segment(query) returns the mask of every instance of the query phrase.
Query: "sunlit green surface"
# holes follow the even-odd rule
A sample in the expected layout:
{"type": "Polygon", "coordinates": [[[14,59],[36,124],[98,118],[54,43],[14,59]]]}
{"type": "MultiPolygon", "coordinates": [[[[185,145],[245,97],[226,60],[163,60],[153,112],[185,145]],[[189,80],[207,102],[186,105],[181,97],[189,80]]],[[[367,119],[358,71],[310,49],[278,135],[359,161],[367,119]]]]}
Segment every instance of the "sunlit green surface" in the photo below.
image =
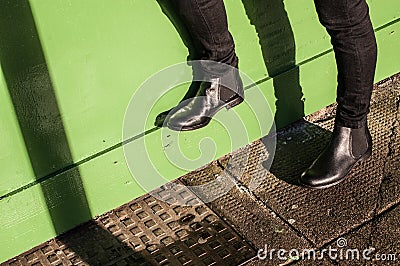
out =
{"type": "MultiPolygon", "coordinates": [[[[0,201],[0,262],[10,258],[88,219],[118,206],[144,193],[142,189],[131,176],[126,165],[121,146],[107,152],[106,149],[121,142],[124,114],[132,94],[150,76],[162,69],[185,60],[187,51],[169,20],[162,12],[156,1],[122,1],[117,3],[110,0],[56,0],[48,1],[30,0],[31,7],[54,90],[73,163],[95,156],[78,167],[79,171],[69,170],[39,184],[18,192],[0,201]],[[69,220],[55,214],[68,210],[85,210],[69,220]],[[80,202],[83,192],[87,202],[80,202]],[[48,208],[53,208],[53,216],[49,214],[48,208]]],[[[259,86],[275,113],[276,90],[290,94],[292,88],[302,90],[304,101],[304,113],[309,114],[335,101],[336,71],[332,52],[317,58],[313,57],[331,48],[326,33],[317,20],[312,1],[300,0],[289,0],[285,2],[289,20],[283,18],[282,26],[289,21],[293,30],[284,32],[280,43],[268,42],[268,33],[271,29],[261,27],[267,22],[268,13],[263,12],[266,1],[241,1],[226,0],[231,32],[234,36],[240,61],[240,68],[255,81],[261,81],[284,64],[294,60],[298,64],[307,60],[299,69],[288,74],[293,82],[286,86],[280,87],[279,77],[262,82],[259,86]],[[275,57],[267,51],[281,51],[280,46],[296,45],[295,53],[275,57]]],[[[69,165],[68,161],[51,164],[51,153],[40,169],[41,176],[35,175],[20,129],[4,77],[0,74],[0,111],[2,118],[0,125],[1,144],[0,161],[1,172],[0,195],[5,195],[35,180],[69,165]]],[[[207,128],[194,132],[187,132],[179,136],[179,142],[185,156],[191,159],[202,158],[196,162],[177,167],[166,158],[163,147],[161,129],[126,144],[134,147],[146,143],[147,152],[138,148],[137,160],[143,160],[144,156],[149,156],[156,167],[169,181],[246,143],[232,144],[227,138],[228,134],[217,122],[212,122],[207,128]],[[205,137],[213,138],[215,145],[206,140],[201,146],[198,142],[205,137]]],[[[377,33],[379,53],[376,81],[400,71],[399,59],[400,23],[384,27],[388,23],[400,17],[400,6],[397,0],[370,1],[372,17],[375,28],[383,27],[377,33]]],[[[240,105],[230,112],[223,111],[218,115],[231,121],[230,115],[236,111],[245,123],[249,142],[266,134],[258,129],[254,114],[244,105],[240,105]]],[[[151,128],[151,123],[157,113],[174,106],[186,89],[182,86],[162,96],[151,111],[146,128],[151,128]]],[[[270,11],[283,15],[280,5],[275,5],[270,11]]],[[[245,95],[250,98],[254,89],[249,89],[245,95]]],[[[1,69],[5,70],[9,67],[1,62],[1,69]]]]}

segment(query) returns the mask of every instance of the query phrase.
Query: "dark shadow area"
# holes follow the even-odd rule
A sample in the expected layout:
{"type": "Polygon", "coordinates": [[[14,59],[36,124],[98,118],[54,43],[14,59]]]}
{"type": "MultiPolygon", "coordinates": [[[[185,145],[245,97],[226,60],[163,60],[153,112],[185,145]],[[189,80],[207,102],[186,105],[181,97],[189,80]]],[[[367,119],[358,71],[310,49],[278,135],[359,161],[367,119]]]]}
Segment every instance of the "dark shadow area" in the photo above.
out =
{"type": "MultiPolygon", "coordinates": [[[[279,179],[288,183],[295,185],[300,185],[298,181],[303,171],[305,171],[329,142],[332,133],[330,131],[302,119],[276,132],[276,142],[275,153],[272,159],[272,163],[267,161],[263,161],[263,166],[268,169],[270,165],[269,171],[279,179]]],[[[266,138],[262,139],[263,143],[266,147],[267,151],[271,150],[271,147],[268,147],[269,144],[266,138]]]]}
{"type": "MultiPolygon", "coordinates": [[[[76,225],[91,219],[91,213],[78,167],[72,168],[61,177],[51,178],[57,176],[62,168],[73,165],[73,161],[61,114],[36,27],[30,5],[28,0],[0,0],[0,61],[9,92],[34,173],[40,184],[43,195],[45,199],[55,232],[59,234],[71,229],[71,225],[76,225]]],[[[99,226],[96,231],[111,242],[115,242],[117,238],[99,226]]],[[[118,242],[120,249],[132,250],[127,245],[118,242]]],[[[80,254],[78,248],[71,251],[84,258],[86,254],[80,254]]],[[[96,265],[95,261],[88,260],[89,265],[96,265]]],[[[67,241],[64,245],[69,246],[67,241]]]]}
{"type": "Polygon", "coordinates": [[[64,253],[68,254],[68,252],[72,251],[79,255],[79,257],[69,259],[70,262],[75,263],[72,265],[80,265],[81,262],[86,262],[90,265],[97,265],[101,266],[106,265],[121,265],[144,266],[154,265],[148,261],[149,259],[146,253],[135,251],[135,244],[132,240],[132,236],[128,236],[130,240],[127,241],[127,237],[122,233],[116,237],[110,234],[106,229],[101,227],[94,221],[90,221],[77,227],[67,233],[57,237],[57,240],[63,244],[53,247],[56,249],[65,247],[64,253]],[[129,247],[122,242],[124,240],[133,247],[129,247]]]}
{"type": "Polygon", "coordinates": [[[299,77],[299,68],[296,64],[296,49],[294,35],[284,4],[283,0],[242,0],[247,15],[251,24],[255,27],[259,40],[265,64],[269,75],[273,80],[274,91],[276,99],[276,107],[275,120],[276,128],[279,129],[303,117],[304,117],[304,103],[302,99],[303,95],[299,77]]]}
{"type": "MultiPolygon", "coordinates": [[[[188,50],[188,54],[187,61],[199,60],[198,51],[202,50],[198,47],[196,47],[196,43],[193,39],[188,29],[180,16],[178,15],[176,7],[174,5],[174,1],[168,0],[156,0],[160,7],[162,11],[167,17],[170,21],[178,33],[184,44],[188,50]]],[[[185,94],[179,102],[177,102],[177,106],[181,102],[182,102],[191,98],[195,97],[198,90],[201,82],[197,81],[193,81],[189,86],[185,94]]],[[[172,108],[157,115],[155,120],[154,125],[158,127],[162,127],[164,123],[165,119],[169,113],[173,108],[172,108]]],[[[193,68],[193,76],[195,77],[197,74],[193,68]]]]}
{"type": "Polygon", "coordinates": [[[247,15],[251,23],[255,28],[259,39],[264,61],[269,75],[273,80],[274,92],[276,99],[275,123],[277,131],[277,139],[275,153],[272,164],[264,161],[263,165],[272,167],[268,170],[277,177],[285,182],[298,185],[298,180],[302,172],[308,168],[314,160],[327,144],[330,138],[331,133],[324,129],[308,122],[302,119],[305,115],[304,108],[304,102],[302,88],[300,84],[300,77],[299,68],[296,64],[296,47],[294,35],[284,4],[284,0],[242,0],[247,15]]]}

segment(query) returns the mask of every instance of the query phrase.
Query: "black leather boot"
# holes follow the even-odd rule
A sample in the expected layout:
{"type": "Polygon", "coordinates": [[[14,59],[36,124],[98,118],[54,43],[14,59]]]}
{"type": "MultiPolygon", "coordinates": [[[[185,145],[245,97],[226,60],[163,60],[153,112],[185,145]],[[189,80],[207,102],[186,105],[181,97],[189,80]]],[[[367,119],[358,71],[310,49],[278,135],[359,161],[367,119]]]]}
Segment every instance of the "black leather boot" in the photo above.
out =
{"type": "MultiPolygon", "coordinates": [[[[196,96],[198,93],[200,86],[201,82],[199,81],[192,81],[186,93],[185,94],[179,102],[180,103],[182,103],[196,96]]],[[[155,120],[154,125],[158,127],[163,127],[165,122],[165,120],[167,117],[172,115],[174,111],[178,111],[177,110],[176,108],[172,108],[170,109],[165,111],[157,115],[156,119],[155,120]]]]}
{"type": "MultiPolygon", "coordinates": [[[[202,82],[200,81],[204,79],[204,72],[201,67],[199,61],[188,61],[188,66],[189,64],[192,68],[192,73],[193,79],[188,89],[185,94],[179,102],[178,106],[181,105],[194,97],[198,94],[200,87],[200,86],[202,82]]],[[[157,116],[154,123],[155,126],[160,127],[166,126],[166,121],[167,117],[171,116],[175,111],[179,110],[179,109],[175,107],[158,114],[157,116]]]]}
{"type": "Polygon", "coordinates": [[[345,127],[335,125],[335,126],[331,140],[329,144],[313,163],[302,175],[299,182],[306,187],[315,188],[325,188],[340,183],[357,163],[365,160],[372,154],[372,139],[366,122],[365,126],[356,129],[345,127]]]}
{"type": "Polygon", "coordinates": [[[243,85],[237,69],[229,66],[229,70],[222,74],[216,75],[206,74],[205,81],[201,82],[199,91],[196,97],[192,98],[189,102],[183,103],[174,110],[171,116],[167,118],[168,120],[167,124],[168,128],[178,131],[185,131],[194,130],[206,126],[211,120],[214,115],[220,110],[225,107],[229,109],[239,104],[244,100],[243,85]]]}

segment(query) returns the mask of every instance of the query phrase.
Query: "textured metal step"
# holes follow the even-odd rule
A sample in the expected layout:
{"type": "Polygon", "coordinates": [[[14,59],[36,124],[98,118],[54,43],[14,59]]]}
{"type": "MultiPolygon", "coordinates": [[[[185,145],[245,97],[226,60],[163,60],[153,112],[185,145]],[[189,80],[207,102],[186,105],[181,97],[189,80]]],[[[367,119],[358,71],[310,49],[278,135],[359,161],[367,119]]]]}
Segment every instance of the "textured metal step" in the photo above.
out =
{"type": "Polygon", "coordinates": [[[121,207],[48,242],[41,245],[3,264],[8,266],[25,265],[236,265],[249,259],[255,255],[255,251],[228,225],[222,220],[209,208],[199,202],[197,197],[184,187],[179,191],[175,191],[175,196],[161,188],[154,192],[161,197],[175,197],[185,201],[198,202],[198,206],[172,206],[150,195],[143,196],[121,207]]]}
{"type": "MultiPolygon", "coordinates": [[[[275,155],[270,169],[263,167],[269,159],[268,145],[263,144],[267,140],[254,142],[250,146],[250,159],[245,168],[244,174],[236,176],[245,186],[249,186],[250,180],[261,180],[259,187],[253,191],[254,195],[290,223],[296,229],[318,246],[322,245],[347,231],[372,218],[375,213],[380,191],[380,187],[384,174],[384,168],[389,152],[389,145],[393,136],[393,124],[396,120],[398,106],[396,101],[399,95],[398,91],[389,89],[377,90],[373,95],[369,117],[369,124],[374,143],[372,157],[355,167],[345,181],[340,184],[329,189],[315,190],[307,189],[298,185],[296,181],[304,170],[308,167],[329,141],[334,122],[334,118],[323,119],[315,123],[304,121],[297,122],[277,133],[277,143],[275,155]]],[[[392,202],[399,198],[398,194],[388,193],[386,197],[390,197],[389,201],[392,202]]],[[[244,160],[240,152],[233,154],[231,160],[244,160]]],[[[398,183],[393,176],[391,191],[397,191],[398,183]]],[[[234,175],[243,169],[227,168],[234,175]]]]}

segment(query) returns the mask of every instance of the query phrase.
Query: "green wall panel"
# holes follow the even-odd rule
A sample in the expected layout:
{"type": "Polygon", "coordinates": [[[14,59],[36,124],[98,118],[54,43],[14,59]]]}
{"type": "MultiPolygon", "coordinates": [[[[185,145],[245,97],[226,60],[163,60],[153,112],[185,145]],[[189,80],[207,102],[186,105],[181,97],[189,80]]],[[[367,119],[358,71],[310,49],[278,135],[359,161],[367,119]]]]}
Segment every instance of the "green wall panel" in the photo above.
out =
{"type": "Polygon", "coordinates": [[[33,172],[30,166],[29,158],[27,155],[23,139],[21,134],[19,128],[12,104],[10,99],[2,72],[0,72],[0,111],[1,115],[0,132],[0,155],[1,178],[0,181],[0,195],[4,195],[7,192],[18,188],[22,181],[23,180],[29,181],[33,174],[33,172]]]}
{"type": "MultiPolygon", "coordinates": [[[[96,5],[89,1],[61,1],[40,1],[30,0],[32,11],[40,38],[52,84],[63,121],[72,159],[77,162],[120,142],[121,138],[123,116],[130,97],[143,81],[156,72],[168,66],[185,60],[187,51],[175,30],[156,1],[121,1],[118,5],[108,0],[96,1],[96,5]],[[151,19],[147,19],[148,14],[152,14],[151,19]]],[[[226,1],[231,30],[235,38],[240,59],[240,68],[257,82],[270,75],[274,76],[281,71],[280,66],[289,67],[295,62],[300,63],[331,48],[325,30],[318,23],[312,2],[304,0],[296,1],[286,1],[287,15],[279,1],[271,1],[271,5],[265,1],[245,0],[241,1],[226,1]],[[290,42],[287,53],[274,52],[269,55],[268,50],[280,51],[282,39],[290,42]],[[268,28],[267,23],[277,21],[278,26],[268,28]],[[283,32],[270,38],[277,29],[283,32]],[[278,13],[282,19],[272,20],[278,13]],[[291,51],[291,46],[295,47],[296,51],[291,51]]],[[[7,187],[1,191],[11,191],[68,165],[59,161],[59,165],[51,165],[38,176],[26,169],[26,163],[16,168],[23,174],[0,186],[7,187]]],[[[399,5],[393,0],[386,0],[379,4],[371,13],[378,26],[382,26],[400,14],[399,5]]],[[[308,113],[333,101],[331,90],[324,87],[322,92],[315,90],[321,97],[308,96],[304,106],[308,113]]],[[[167,100],[172,107],[175,103],[176,97],[167,100]]],[[[17,150],[10,147],[6,150],[17,150]]]]}
{"type": "MultiPolygon", "coordinates": [[[[0,46],[2,72],[0,76],[0,136],[4,141],[0,142],[0,261],[3,261],[83,222],[139,196],[145,192],[134,180],[128,170],[121,145],[124,114],[131,96],[146,79],[161,69],[186,60],[187,51],[178,34],[156,1],[68,0],[29,0],[15,0],[16,6],[9,1],[0,0],[0,22],[0,37],[4,37],[13,16],[32,16],[17,25],[16,35],[10,34],[0,46]],[[38,110],[27,110],[15,103],[16,99],[28,99],[15,93],[15,85],[21,91],[49,92],[53,95],[33,95],[39,102],[28,103],[29,107],[39,106],[40,115],[31,119],[38,124],[38,130],[32,130],[29,114],[34,114],[38,110]],[[4,53],[14,51],[23,53],[15,63],[9,64],[12,58],[4,53]],[[9,9],[16,13],[4,13],[9,9]],[[25,67],[18,69],[19,64],[25,67]]],[[[303,112],[309,114],[335,101],[336,67],[328,36],[319,24],[311,1],[301,0],[276,1],[246,0],[240,1],[226,0],[230,28],[235,40],[240,61],[240,69],[260,84],[260,88],[275,113],[280,112],[282,117],[281,126],[293,118],[288,114],[303,112]],[[293,99],[286,96],[293,91],[295,95],[293,99]],[[282,103],[275,103],[277,97],[282,103]]],[[[202,149],[208,150],[203,159],[183,169],[173,166],[165,156],[165,148],[161,142],[161,130],[155,130],[124,145],[137,151],[136,159],[145,161],[148,154],[168,181],[184,174],[246,143],[231,144],[217,122],[213,122],[207,127],[199,131],[182,133],[178,138],[188,158],[199,158],[202,149]],[[207,136],[213,138],[217,146],[200,146],[197,142],[207,136]],[[143,143],[147,145],[148,152],[143,151],[143,143]]],[[[400,5],[397,0],[369,1],[373,23],[376,29],[379,51],[376,81],[400,71],[399,59],[400,27],[400,5]]],[[[235,112],[245,121],[249,142],[267,133],[258,129],[254,114],[243,104],[231,111],[218,114],[221,119],[232,120],[235,112]]],[[[175,105],[186,88],[182,85],[166,94],[153,108],[146,129],[152,129],[151,120],[160,112],[175,105]]],[[[245,92],[249,100],[256,97],[256,88],[250,88],[245,92]]],[[[259,112],[258,119],[269,120],[267,113],[259,112]]]]}

